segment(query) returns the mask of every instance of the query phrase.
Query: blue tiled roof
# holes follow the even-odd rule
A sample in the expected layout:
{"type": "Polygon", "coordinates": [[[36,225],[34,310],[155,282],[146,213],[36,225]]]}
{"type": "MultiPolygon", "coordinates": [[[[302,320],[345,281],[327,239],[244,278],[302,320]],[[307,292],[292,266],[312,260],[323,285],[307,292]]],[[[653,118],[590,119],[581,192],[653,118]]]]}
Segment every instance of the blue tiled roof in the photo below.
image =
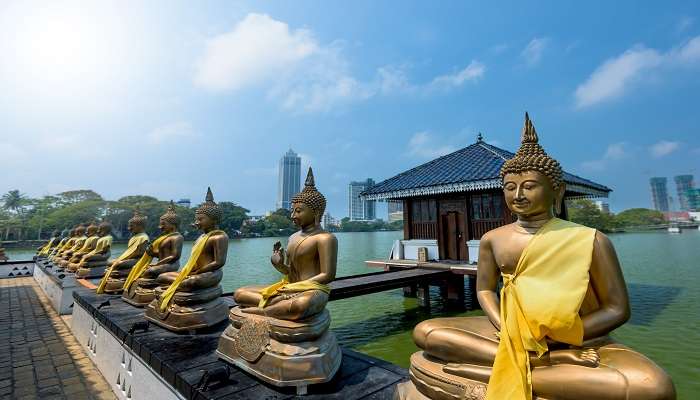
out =
{"type": "MultiPolygon", "coordinates": [[[[420,188],[439,187],[447,185],[457,185],[474,182],[492,181],[496,180],[500,182],[499,172],[505,160],[512,158],[515,154],[481,141],[469,146],[433,160],[378,183],[364,192],[364,196],[380,196],[384,194],[409,191],[420,188]]],[[[587,189],[582,195],[595,193],[606,194],[611,191],[608,187],[569,173],[564,172],[563,177],[565,182],[571,187],[571,191],[580,192],[574,188],[587,189]]]]}

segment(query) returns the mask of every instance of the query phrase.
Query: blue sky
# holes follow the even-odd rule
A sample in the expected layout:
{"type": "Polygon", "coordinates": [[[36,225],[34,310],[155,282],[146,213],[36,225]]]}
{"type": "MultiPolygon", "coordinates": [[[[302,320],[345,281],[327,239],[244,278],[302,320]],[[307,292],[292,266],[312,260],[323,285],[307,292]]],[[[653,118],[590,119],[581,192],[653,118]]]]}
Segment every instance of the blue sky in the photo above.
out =
{"type": "Polygon", "coordinates": [[[695,2],[586,2],[578,4],[559,2],[512,3],[371,1],[219,2],[146,2],[3,2],[0,7],[0,148],[4,163],[0,192],[16,188],[33,196],[89,187],[111,199],[131,194],[149,194],[164,199],[188,197],[198,204],[210,184],[217,200],[232,200],[259,214],[273,208],[276,196],[278,159],[290,146],[314,167],[318,187],[328,197],[330,213],[340,217],[347,215],[347,183],[371,177],[379,181],[440,155],[473,143],[479,130],[493,145],[516,150],[524,111],[530,112],[547,152],[559,159],[565,169],[614,188],[610,201],[613,210],[651,206],[648,177],[700,172],[700,6],[695,2]]]}

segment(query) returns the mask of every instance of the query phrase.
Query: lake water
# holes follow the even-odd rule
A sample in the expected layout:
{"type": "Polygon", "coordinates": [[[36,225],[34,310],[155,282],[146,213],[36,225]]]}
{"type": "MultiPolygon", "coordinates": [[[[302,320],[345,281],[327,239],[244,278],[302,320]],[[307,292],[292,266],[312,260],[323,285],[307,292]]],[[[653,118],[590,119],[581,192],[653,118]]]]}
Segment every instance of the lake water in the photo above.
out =
{"type": "MultiPolygon", "coordinates": [[[[618,253],[629,289],[632,307],[632,319],[614,332],[614,337],[625,344],[647,355],[670,373],[676,385],[680,399],[697,398],[700,391],[700,297],[700,231],[687,231],[680,235],[662,233],[633,233],[610,235],[618,253]]],[[[480,315],[481,311],[461,312],[445,312],[437,292],[432,293],[432,305],[429,311],[418,306],[416,299],[404,298],[400,289],[386,292],[331,302],[329,306],[333,320],[332,327],[342,344],[373,356],[407,367],[410,355],[417,350],[411,339],[411,331],[418,322],[434,317],[480,315]]],[[[223,284],[225,292],[244,285],[273,283],[281,277],[269,262],[272,246],[280,238],[231,240],[223,284]]],[[[402,232],[375,232],[371,233],[338,233],[339,247],[338,274],[344,276],[378,271],[365,266],[364,260],[387,258],[392,242],[401,237],[402,232]]],[[[32,252],[13,250],[7,253],[13,259],[31,258],[32,252]]],[[[124,245],[116,245],[112,254],[117,254],[124,249],[124,245]]],[[[186,243],[182,254],[189,254],[192,243],[186,243]]]]}

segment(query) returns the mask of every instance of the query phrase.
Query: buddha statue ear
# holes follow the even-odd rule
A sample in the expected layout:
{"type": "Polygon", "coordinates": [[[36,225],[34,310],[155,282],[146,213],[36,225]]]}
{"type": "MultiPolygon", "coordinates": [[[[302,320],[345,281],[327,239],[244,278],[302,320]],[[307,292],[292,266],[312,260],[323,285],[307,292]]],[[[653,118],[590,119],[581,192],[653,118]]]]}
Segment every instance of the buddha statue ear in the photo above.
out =
{"type": "Polygon", "coordinates": [[[562,203],[564,200],[564,196],[566,188],[564,183],[562,182],[557,190],[555,194],[554,201],[554,206],[555,216],[557,216],[561,215],[562,211],[562,203]]]}

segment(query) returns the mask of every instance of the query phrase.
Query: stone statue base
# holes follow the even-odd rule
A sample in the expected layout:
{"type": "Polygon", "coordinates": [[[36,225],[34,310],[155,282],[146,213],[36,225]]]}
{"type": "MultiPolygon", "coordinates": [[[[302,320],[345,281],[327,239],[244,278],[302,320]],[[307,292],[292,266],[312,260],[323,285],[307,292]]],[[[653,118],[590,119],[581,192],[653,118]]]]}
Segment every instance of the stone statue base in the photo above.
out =
{"type": "Polygon", "coordinates": [[[155,299],[145,308],[145,318],[150,321],[169,330],[176,332],[190,332],[211,327],[227,319],[229,308],[220,296],[224,293],[219,285],[195,292],[176,292],[170,304],[166,310],[161,313],[159,297],[168,287],[158,287],[155,291],[155,299]]]}
{"type": "Polygon", "coordinates": [[[129,289],[129,291],[124,291],[122,294],[122,300],[136,307],[145,307],[151,303],[155,298],[155,289],[158,285],[155,279],[145,278],[139,278],[129,289]]]}
{"type": "Polygon", "coordinates": [[[105,272],[109,265],[102,263],[101,265],[97,265],[93,266],[87,264],[83,267],[77,269],[76,273],[76,277],[81,278],[100,278],[104,276],[105,272]]]}
{"type": "MultiPolygon", "coordinates": [[[[442,371],[446,363],[426,355],[422,350],[413,354],[410,359],[411,364],[409,371],[410,381],[405,382],[397,385],[394,395],[394,400],[484,400],[486,396],[487,384],[482,382],[461,377],[442,371]]],[[[546,399],[533,394],[533,400],[546,400],[546,399]]]]}
{"type": "Polygon", "coordinates": [[[304,321],[287,321],[259,315],[243,313],[239,307],[234,307],[229,314],[231,324],[222,335],[216,352],[218,356],[266,382],[276,386],[296,386],[298,394],[304,394],[308,385],[326,382],[332,379],[339,368],[342,360],[342,353],[334,334],[328,330],[330,323],[330,316],[327,310],[304,321]]]}

